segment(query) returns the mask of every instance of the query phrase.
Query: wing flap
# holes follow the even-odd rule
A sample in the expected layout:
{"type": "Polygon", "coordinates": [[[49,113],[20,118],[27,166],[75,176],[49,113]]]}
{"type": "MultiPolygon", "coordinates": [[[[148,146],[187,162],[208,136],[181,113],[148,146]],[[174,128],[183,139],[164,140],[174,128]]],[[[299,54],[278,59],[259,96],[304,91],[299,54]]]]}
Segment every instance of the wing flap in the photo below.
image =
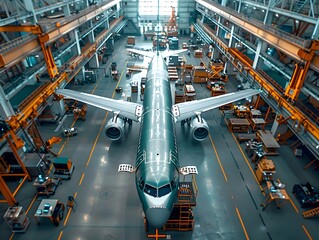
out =
{"type": "Polygon", "coordinates": [[[193,117],[197,113],[202,113],[213,109],[224,105],[230,103],[237,101],[244,98],[250,97],[254,95],[259,94],[259,90],[250,89],[237,92],[236,92],[209,98],[176,104],[172,106],[172,111],[174,115],[175,119],[176,123],[177,122],[193,117]]]}
{"type": "Polygon", "coordinates": [[[135,121],[139,121],[140,117],[141,117],[143,108],[142,105],[134,103],[121,100],[116,100],[100,96],[85,93],[81,92],[78,92],[66,89],[59,89],[55,91],[58,94],[80,101],[107,111],[116,112],[117,112],[122,116],[135,121]]]}

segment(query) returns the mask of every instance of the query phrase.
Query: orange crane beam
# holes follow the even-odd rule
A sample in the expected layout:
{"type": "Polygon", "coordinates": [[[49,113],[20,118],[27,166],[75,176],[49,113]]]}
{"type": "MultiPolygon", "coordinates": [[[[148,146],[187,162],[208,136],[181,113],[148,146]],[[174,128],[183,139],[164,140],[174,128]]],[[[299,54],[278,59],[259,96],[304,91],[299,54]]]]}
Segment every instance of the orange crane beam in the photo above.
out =
{"type": "Polygon", "coordinates": [[[57,87],[64,81],[68,81],[68,77],[66,73],[64,72],[52,83],[47,86],[41,93],[24,108],[21,112],[14,116],[9,117],[8,122],[9,126],[15,131],[21,127],[26,128],[30,119],[34,118],[39,115],[38,114],[37,110],[41,105],[45,103],[48,97],[52,95],[57,87]]]}
{"type": "Polygon", "coordinates": [[[9,25],[5,26],[0,26],[0,32],[30,32],[34,34],[42,34],[42,32],[39,26],[37,25],[30,25],[20,26],[12,25],[9,25]]]}
{"type": "Polygon", "coordinates": [[[250,63],[236,51],[230,48],[217,37],[213,33],[212,29],[198,21],[198,23],[201,27],[210,37],[214,41],[216,46],[221,49],[222,53],[224,53],[232,63],[238,69],[242,72],[244,69],[253,77],[255,81],[259,83],[262,88],[267,91],[270,96],[278,103],[278,105],[284,108],[291,114],[293,119],[298,123],[298,129],[301,129],[302,126],[306,131],[310,132],[319,142],[319,130],[317,126],[310,120],[306,117],[304,115],[299,109],[295,107],[282,96],[282,94],[277,91],[275,87],[268,83],[266,79],[259,75],[257,71],[253,69],[251,63],[250,63]]]}
{"type": "Polygon", "coordinates": [[[294,101],[297,100],[297,99],[302,88],[312,61],[314,57],[315,53],[315,51],[319,50],[319,42],[317,41],[313,41],[308,51],[303,49],[299,51],[299,55],[305,60],[305,63],[303,63],[295,64],[295,68],[293,74],[287,87],[286,88],[285,92],[285,96],[289,98],[294,101]]]}
{"type": "Polygon", "coordinates": [[[55,64],[53,56],[51,50],[49,46],[45,46],[45,44],[49,39],[49,38],[48,34],[43,34],[41,29],[40,26],[36,25],[28,25],[24,26],[0,26],[0,32],[30,32],[38,35],[39,43],[43,52],[44,57],[47,67],[48,73],[51,79],[55,78],[58,74],[58,70],[56,65],[55,64]]]}

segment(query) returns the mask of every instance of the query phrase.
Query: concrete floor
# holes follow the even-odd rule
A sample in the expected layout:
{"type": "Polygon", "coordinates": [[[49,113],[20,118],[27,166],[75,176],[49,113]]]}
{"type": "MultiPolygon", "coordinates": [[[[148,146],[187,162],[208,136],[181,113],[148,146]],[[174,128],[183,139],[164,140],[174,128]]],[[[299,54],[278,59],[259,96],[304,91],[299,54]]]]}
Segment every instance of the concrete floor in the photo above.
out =
{"type": "MultiPolygon", "coordinates": [[[[196,208],[194,209],[195,221],[195,228],[193,232],[168,232],[168,239],[227,239],[299,239],[319,239],[318,218],[304,219],[301,214],[303,210],[291,192],[294,184],[310,182],[313,186],[319,186],[318,174],[313,169],[303,170],[303,168],[310,160],[306,158],[296,158],[287,145],[281,147],[279,156],[271,157],[275,162],[277,172],[275,178],[279,178],[285,184],[292,203],[289,202],[278,210],[273,202],[263,212],[260,205],[265,199],[254,177],[253,166],[243,150],[245,144],[238,144],[234,136],[222,123],[219,109],[203,114],[210,127],[210,138],[202,142],[196,142],[191,138],[188,127],[177,125],[177,135],[180,161],[180,165],[196,165],[200,174],[196,178],[199,189],[196,208]]],[[[39,240],[58,239],[110,239],[148,239],[144,230],[142,209],[136,191],[133,175],[116,172],[120,163],[134,164],[138,137],[138,125],[127,126],[125,136],[120,142],[110,142],[105,139],[103,132],[106,121],[110,117],[105,111],[89,106],[86,121],[73,122],[73,116],[68,117],[67,124],[76,126],[79,132],[78,136],[63,140],[63,142],[54,146],[53,152],[59,152],[61,156],[69,156],[76,167],[71,180],[63,180],[52,199],[58,199],[66,204],[68,196],[74,196],[77,204],[74,210],[65,211],[65,217],[58,227],[46,220],[37,225],[33,217],[41,199],[34,199],[35,191],[31,182],[26,182],[15,197],[28,213],[31,223],[26,233],[13,235],[2,219],[0,225],[1,239],[35,239],[39,240]]],[[[123,38],[116,42],[116,51],[106,65],[107,69],[111,62],[116,62],[122,76],[117,82],[103,76],[102,69],[95,84],[71,85],[72,89],[118,99],[126,99],[130,94],[130,81],[140,80],[141,74],[134,74],[130,80],[125,77],[125,68],[127,61],[131,61],[125,48],[127,38],[123,38]],[[118,85],[125,90],[120,94],[113,92],[118,85]]],[[[51,137],[56,125],[38,126],[45,140],[51,137]]],[[[205,85],[195,84],[198,99],[211,95],[205,85]]],[[[141,38],[137,40],[137,46],[148,48],[152,45],[141,38]]],[[[189,58],[185,53],[188,63],[199,65],[200,59],[189,58]]],[[[227,85],[228,92],[233,90],[238,83],[229,81],[227,85]]],[[[133,101],[141,101],[137,93],[131,95],[133,101]]],[[[1,213],[5,212],[7,205],[1,203],[1,213]]],[[[209,63],[205,57],[204,62],[209,63]]]]}

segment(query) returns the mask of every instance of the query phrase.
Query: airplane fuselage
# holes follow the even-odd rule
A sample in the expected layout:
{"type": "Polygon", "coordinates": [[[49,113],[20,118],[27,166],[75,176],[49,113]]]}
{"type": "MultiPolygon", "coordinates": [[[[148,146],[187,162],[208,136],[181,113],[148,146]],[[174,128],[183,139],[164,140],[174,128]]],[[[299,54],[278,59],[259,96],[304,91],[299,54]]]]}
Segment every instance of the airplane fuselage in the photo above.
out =
{"type": "Polygon", "coordinates": [[[143,206],[144,212],[149,223],[154,227],[160,228],[165,224],[169,217],[177,196],[177,191],[179,182],[178,175],[179,163],[174,118],[172,112],[172,100],[170,84],[168,76],[167,66],[161,56],[155,55],[149,65],[144,95],[143,109],[137,153],[136,166],[136,185],[139,197],[143,206]]]}

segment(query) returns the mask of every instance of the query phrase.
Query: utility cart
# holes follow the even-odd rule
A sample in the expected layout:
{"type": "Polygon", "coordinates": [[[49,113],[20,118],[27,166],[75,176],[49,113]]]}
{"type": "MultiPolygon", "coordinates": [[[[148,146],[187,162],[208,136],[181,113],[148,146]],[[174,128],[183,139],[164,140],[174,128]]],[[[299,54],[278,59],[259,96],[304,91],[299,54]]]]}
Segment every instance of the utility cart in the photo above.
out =
{"type": "Polygon", "coordinates": [[[56,157],[53,162],[53,165],[55,169],[54,172],[54,176],[59,178],[66,179],[70,179],[75,167],[74,166],[70,158],[66,157],[56,157]]]}
{"type": "Polygon", "coordinates": [[[56,189],[60,182],[60,178],[54,178],[44,177],[41,175],[39,175],[35,180],[33,184],[37,191],[37,195],[48,195],[46,196],[54,195],[56,189]]]}

